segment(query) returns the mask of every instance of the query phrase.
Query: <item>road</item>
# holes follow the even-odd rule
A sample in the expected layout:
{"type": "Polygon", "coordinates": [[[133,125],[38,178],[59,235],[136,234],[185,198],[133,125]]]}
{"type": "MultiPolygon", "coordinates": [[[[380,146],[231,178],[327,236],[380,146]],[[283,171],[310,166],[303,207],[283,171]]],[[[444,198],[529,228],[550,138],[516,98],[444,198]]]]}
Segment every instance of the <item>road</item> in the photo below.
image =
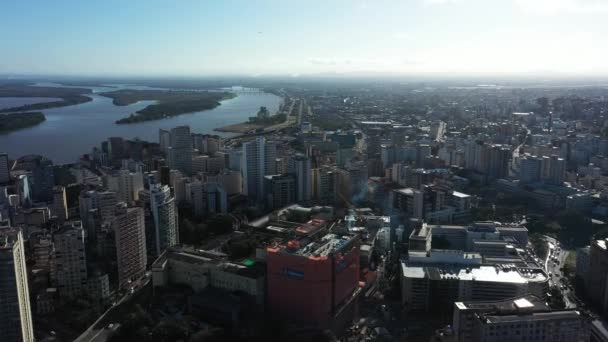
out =
{"type": "Polygon", "coordinates": [[[124,304],[130,299],[136,295],[150,283],[151,279],[151,273],[147,273],[138,282],[139,285],[133,288],[134,292],[132,293],[128,292],[123,296],[112,306],[105,312],[84,332],[80,336],[73,341],[77,342],[105,342],[113,331],[117,329],[118,325],[98,327],[103,320],[110,314],[124,304]]]}
{"type": "Polygon", "coordinates": [[[545,269],[550,276],[550,286],[557,286],[562,294],[565,305],[567,309],[576,308],[577,306],[574,300],[575,296],[563,275],[561,269],[564,264],[568,254],[570,251],[562,249],[558,241],[550,237],[545,237],[548,245],[548,253],[544,263],[545,269]]]}
{"type": "Polygon", "coordinates": [[[522,125],[522,128],[526,130],[526,134],[521,144],[520,144],[513,150],[511,162],[510,167],[511,175],[513,176],[517,175],[517,171],[519,167],[517,164],[518,164],[519,160],[519,152],[520,150],[526,142],[527,139],[531,132],[525,125],[522,125]]]}

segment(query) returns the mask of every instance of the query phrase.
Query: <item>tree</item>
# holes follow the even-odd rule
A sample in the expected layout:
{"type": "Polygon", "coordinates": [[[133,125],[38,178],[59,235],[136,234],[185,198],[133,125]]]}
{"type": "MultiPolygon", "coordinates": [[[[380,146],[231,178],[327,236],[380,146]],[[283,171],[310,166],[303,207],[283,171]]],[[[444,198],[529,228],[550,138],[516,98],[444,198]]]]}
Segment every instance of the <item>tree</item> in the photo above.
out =
{"type": "Polygon", "coordinates": [[[232,232],[233,228],[233,222],[231,217],[227,215],[215,215],[214,217],[210,218],[207,222],[208,227],[209,231],[215,234],[224,234],[232,232]]]}
{"type": "Polygon", "coordinates": [[[270,114],[266,106],[261,106],[257,114],[257,117],[260,119],[264,120],[268,118],[269,118],[270,114]]]}

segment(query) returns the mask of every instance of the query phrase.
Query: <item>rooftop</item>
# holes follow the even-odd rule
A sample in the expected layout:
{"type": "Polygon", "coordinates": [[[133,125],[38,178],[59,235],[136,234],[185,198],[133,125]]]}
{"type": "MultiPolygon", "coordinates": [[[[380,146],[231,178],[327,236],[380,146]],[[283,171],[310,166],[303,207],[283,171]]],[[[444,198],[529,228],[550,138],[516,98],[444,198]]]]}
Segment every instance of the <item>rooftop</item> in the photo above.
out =
{"type": "Polygon", "coordinates": [[[521,314],[513,315],[487,315],[483,316],[487,324],[498,324],[503,323],[518,322],[524,320],[527,322],[549,320],[564,319],[580,319],[581,317],[579,312],[575,310],[561,310],[563,311],[543,312],[538,312],[532,313],[528,315],[522,316],[521,314]]]}
{"type": "Polygon", "coordinates": [[[326,257],[335,253],[348,246],[357,237],[354,235],[338,235],[329,233],[317,239],[313,239],[309,237],[305,237],[298,240],[292,240],[287,243],[287,245],[280,244],[276,244],[272,247],[269,247],[269,250],[278,251],[300,256],[316,258],[321,257],[326,257]]]}

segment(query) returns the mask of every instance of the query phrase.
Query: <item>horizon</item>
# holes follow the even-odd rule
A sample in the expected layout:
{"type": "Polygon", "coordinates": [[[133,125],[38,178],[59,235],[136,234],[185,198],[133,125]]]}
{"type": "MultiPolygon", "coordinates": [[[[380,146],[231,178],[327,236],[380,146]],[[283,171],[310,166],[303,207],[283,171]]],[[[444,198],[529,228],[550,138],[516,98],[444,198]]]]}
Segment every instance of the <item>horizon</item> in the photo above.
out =
{"type": "Polygon", "coordinates": [[[64,0],[51,3],[39,1],[9,3],[0,15],[0,34],[5,52],[0,63],[0,75],[42,75],[94,77],[281,77],[387,75],[399,77],[608,77],[608,66],[604,62],[608,48],[595,42],[608,34],[608,28],[601,24],[608,9],[608,2],[601,0],[465,0],[349,1],[290,3],[270,0],[253,3],[238,0],[219,3],[143,1],[89,3],[64,0]]]}

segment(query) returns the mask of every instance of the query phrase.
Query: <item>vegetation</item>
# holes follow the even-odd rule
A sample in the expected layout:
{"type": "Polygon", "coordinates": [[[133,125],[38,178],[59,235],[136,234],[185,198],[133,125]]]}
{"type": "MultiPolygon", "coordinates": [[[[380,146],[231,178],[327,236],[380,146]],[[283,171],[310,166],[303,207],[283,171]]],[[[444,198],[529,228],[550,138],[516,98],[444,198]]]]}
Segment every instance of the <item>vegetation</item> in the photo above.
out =
{"type": "Polygon", "coordinates": [[[25,113],[0,114],[0,133],[5,133],[24,128],[35,126],[46,120],[46,118],[43,113],[37,112],[29,112],[25,113]]]}
{"type": "Polygon", "coordinates": [[[537,233],[535,233],[530,236],[530,242],[532,245],[535,252],[540,258],[544,260],[546,257],[548,252],[548,248],[547,243],[544,239],[542,235],[537,233]]]}
{"type": "Polygon", "coordinates": [[[286,114],[279,114],[272,116],[266,107],[262,106],[255,117],[249,117],[248,123],[253,124],[266,126],[271,125],[278,124],[286,120],[286,114]]]}
{"type": "Polygon", "coordinates": [[[562,268],[562,272],[567,276],[569,277],[573,277],[575,276],[576,266],[576,251],[569,251],[567,255],[562,268]]]}
{"type": "Polygon", "coordinates": [[[92,93],[90,89],[80,88],[41,87],[21,84],[7,84],[5,85],[0,85],[0,97],[43,97],[60,98],[61,100],[50,102],[30,104],[16,107],[6,108],[0,109],[0,113],[31,111],[73,105],[87,102],[92,100],[91,98],[82,94],[92,93]]]}
{"type": "Polygon", "coordinates": [[[128,124],[161,119],[168,117],[205,110],[212,109],[220,105],[219,101],[235,97],[235,94],[226,92],[181,91],[157,90],[139,90],[124,89],[100,94],[113,99],[113,104],[119,106],[124,106],[145,100],[158,102],[115,122],[118,124],[128,124]]]}
{"type": "Polygon", "coordinates": [[[192,215],[190,211],[186,209],[180,209],[179,218],[179,230],[180,240],[183,244],[199,246],[207,239],[213,235],[220,235],[232,232],[232,218],[227,215],[215,215],[204,222],[206,223],[196,222],[191,219],[192,215]]]}
{"type": "Polygon", "coordinates": [[[316,115],[311,117],[311,125],[318,127],[323,130],[333,131],[341,129],[347,129],[351,128],[351,124],[348,121],[337,115],[316,115]]]}

